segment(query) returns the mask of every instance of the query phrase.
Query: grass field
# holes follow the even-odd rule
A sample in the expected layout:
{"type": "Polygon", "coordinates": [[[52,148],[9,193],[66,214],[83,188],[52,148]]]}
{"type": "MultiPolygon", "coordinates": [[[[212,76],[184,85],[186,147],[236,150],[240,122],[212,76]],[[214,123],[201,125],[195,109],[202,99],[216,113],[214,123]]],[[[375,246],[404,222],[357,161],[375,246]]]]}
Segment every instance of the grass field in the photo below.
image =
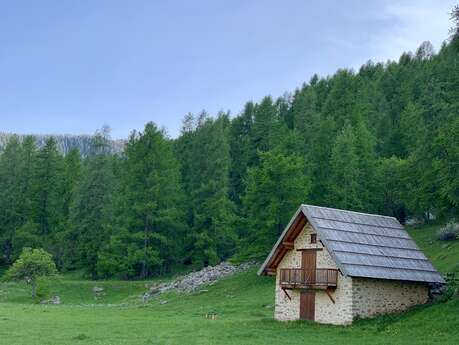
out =
{"type": "MultiPolygon", "coordinates": [[[[459,298],[447,302],[419,307],[404,314],[379,317],[372,320],[361,320],[348,327],[319,325],[307,322],[296,322],[282,323],[272,320],[274,282],[272,278],[257,277],[254,269],[221,281],[193,295],[165,294],[145,305],[138,297],[145,289],[146,282],[124,282],[116,281],[94,282],[67,276],[55,284],[54,291],[62,298],[62,304],[56,306],[32,304],[27,287],[17,283],[1,283],[0,288],[0,344],[14,345],[119,344],[254,344],[459,344],[459,298]],[[102,286],[107,294],[96,300],[92,291],[93,286],[102,286]],[[218,313],[218,320],[205,319],[205,315],[210,312],[218,313]]],[[[412,235],[441,271],[451,271],[459,261],[459,243],[442,243],[434,239],[435,227],[411,230],[412,235]]]]}

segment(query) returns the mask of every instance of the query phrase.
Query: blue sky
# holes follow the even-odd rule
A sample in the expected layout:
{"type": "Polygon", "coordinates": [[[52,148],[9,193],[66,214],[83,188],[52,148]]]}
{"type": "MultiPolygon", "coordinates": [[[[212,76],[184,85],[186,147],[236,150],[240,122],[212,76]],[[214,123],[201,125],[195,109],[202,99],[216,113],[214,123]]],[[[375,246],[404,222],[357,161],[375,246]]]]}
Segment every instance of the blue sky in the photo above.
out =
{"type": "Polygon", "coordinates": [[[403,51],[414,50],[425,40],[430,40],[437,49],[448,34],[449,12],[457,1],[316,1],[293,0],[275,1],[261,0],[155,1],[51,0],[31,1],[0,1],[0,131],[22,133],[52,133],[90,134],[105,124],[111,126],[113,138],[124,138],[134,129],[142,129],[146,122],[153,121],[166,128],[173,138],[179,133],[182,118],[188,112],[196,113],[206,108],[212,115],[221,110],[229,110],[236,115],[248,100],[258,101],[265,95],[278,96],[299,86],[314,74],[327,75],[342,67],[357,68],[368,60],[381,61],[398,58],[403,51]]]}

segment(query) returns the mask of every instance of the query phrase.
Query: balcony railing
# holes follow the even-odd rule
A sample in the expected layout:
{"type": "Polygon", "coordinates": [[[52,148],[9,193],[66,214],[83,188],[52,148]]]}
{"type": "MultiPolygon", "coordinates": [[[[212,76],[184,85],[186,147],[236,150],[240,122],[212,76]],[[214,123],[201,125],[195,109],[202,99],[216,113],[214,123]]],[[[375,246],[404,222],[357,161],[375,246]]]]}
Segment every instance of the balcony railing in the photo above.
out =
{"type": "Polygon", "coordinates": [[[280,269],[280,284],[282,287],[297,288],[320,288],[335,287],[337,286],[338,270],[336,269],[280,269]]]}

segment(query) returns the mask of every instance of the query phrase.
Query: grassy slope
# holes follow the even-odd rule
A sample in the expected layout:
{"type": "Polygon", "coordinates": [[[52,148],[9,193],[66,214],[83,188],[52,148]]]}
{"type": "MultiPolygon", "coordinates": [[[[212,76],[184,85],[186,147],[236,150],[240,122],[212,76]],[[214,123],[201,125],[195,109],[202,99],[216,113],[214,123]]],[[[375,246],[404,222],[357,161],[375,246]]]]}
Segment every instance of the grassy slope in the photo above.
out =
{"type": "MultiPolygon", "coordinates": [[[[58,306],[31,305],[27,296],[28,290],[20,284],[0,284],[0,320],[0,344],[16,345],[23,344],[57,345],[74,344],[268,344],[410,344],[457,344],[459,337],[459,299],[445,303],[420,307],[404,314],[360,321],[349,327],[326,326],[303,322],[280,323],[272,320],[274,283],[272,278],[258,277],[252,270],[219,282],[199,293],[189,296],[178,295],[174,293],[164,295],[143,306],[136,297],[144,290],[144,282],[91,282],[72,279],[62,280],[56,288],[64,303],[58,306]],[[99,300],[95,301],[91,290],[94,285],[105,287],[106,295],[99,300]],[[218,312],[219,320],[208,320],[203,316],[210,311],[218,312]],[[160,304],[159,300],[167,300],[168,304],[160,304]]],[[[410,231],[419,243],[440,270],[451,270],[459,261],[459,243],[451,244],[447,247],[436,241],[431,242],[433,228],[410,231]]]]}
{"type": "Polygon", "coordinates": [[[459,265],[459,240],[446,242],[436,240],[435,236],[438,226],[430,226],[417,229],[409,229],[410,234],[429,259],[431,259],[437,269],[444,273],[451,271],[459,265]]]}

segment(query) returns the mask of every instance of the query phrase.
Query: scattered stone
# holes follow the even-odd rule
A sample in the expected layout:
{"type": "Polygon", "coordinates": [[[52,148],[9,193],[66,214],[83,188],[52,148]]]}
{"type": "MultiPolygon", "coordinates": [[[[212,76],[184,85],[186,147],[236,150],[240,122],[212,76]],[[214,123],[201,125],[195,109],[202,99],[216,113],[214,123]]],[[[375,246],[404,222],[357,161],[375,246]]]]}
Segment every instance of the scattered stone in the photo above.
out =
{"type": "Polygon", "coordinates": [[[162,300],[161,302],[160,300],[160,305],[163,305],[168,303],[168,301],[166,300],[162,300]]]}
{"type": "MultiPolygon", "coordinates": [[[[164,282],[151,286],[147,292],[140,297],[144,303],[154,296],[173,290],[188,293],[196,291],[203,285],[209,286],[215,284],[219,279],[230,276],[236,273],[244,271],[256,265],[256,263],[250,262],[238,265],[234,265],[228,262],[223,262],[215,266],[208,266],[198,271],[189,273],[170,282],[164,282]]],[[[199,292],[206,292],[209,290],[202,290],[199,292]]]]}
{"type": "Polygon", "coordinates": [[[94,286],[92,290],[95,294],[99,294],[103,292],[104,290],[104,288],[95,286],[95,288],[94,286]]]}
{"type": "Polygon", "coordinates": [[[48,304],[57,305],[61,304],[61,300],[59,296],[53,296],[51,299],[47,300],[40,301],[40,304],[48,304]]]}
{"type": "Polygon", "coordinates": [[[274,307],[271,305],[265,305],[264,307],[268,309],[272,309],[274,307]]]}

